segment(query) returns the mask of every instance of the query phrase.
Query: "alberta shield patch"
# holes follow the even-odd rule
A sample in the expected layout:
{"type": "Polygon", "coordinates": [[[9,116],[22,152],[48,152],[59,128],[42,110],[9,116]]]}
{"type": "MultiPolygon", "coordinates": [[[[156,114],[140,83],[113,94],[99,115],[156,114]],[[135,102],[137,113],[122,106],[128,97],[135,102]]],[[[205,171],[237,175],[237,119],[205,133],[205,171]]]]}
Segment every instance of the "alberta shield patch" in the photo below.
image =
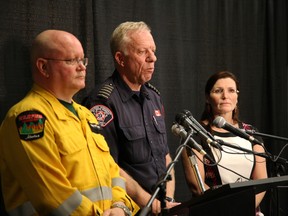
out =
{"type": "Polygon", "coordinates": [[[16,119],[16,123],[20,139],[25,140],[34,140],[43,137],[44,133],[44,129],[46,117],[40,112],[38,111],[26,111],[19,114],[16,119]]]}

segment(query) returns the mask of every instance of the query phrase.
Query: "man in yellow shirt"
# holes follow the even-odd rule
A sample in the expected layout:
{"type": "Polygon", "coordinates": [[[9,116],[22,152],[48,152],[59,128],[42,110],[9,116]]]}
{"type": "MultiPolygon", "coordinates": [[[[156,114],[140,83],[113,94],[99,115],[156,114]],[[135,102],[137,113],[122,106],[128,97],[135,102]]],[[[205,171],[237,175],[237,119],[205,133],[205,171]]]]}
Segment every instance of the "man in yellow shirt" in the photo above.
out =
{"type": "Polygon", "coordinates": [[[32,88],[25,98],[11,108],[8,112],[0,128],[0,161],[2,189],[6,211],[11,215],[111,215],[133,215],[140,209],[127,194],[125,190],[125,181],[119,174],[119,168],[110,155],[108,146],[102,135],[97,132],[98,121],[89,110],[73,101],[72,97],[81,89],[85,87],[86,67],[89,59],[85,58],[81,43],[75,36],[67,32],[56,30],[46,30],[38,35],[33,42],[31,51],[32,73],[34,83],[32,88]]]}

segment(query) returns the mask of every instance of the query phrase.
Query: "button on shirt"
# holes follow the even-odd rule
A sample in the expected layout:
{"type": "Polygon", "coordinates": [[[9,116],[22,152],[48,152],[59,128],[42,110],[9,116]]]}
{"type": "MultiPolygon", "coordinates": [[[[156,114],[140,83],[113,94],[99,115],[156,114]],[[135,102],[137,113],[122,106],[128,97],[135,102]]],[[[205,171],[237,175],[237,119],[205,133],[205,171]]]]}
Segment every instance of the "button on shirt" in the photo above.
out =
{"type": "Polygon", "coordinates": [[[151,193],[160,176],[164,174],[166,170],[166,156],[169,152],[167,144],[166,130],[164,118],[164,111],[160,96],[156,91],[146,85],[142,86],[140,92],[133,92],[120,77],[116,70],[112,76],[105,81],[98,90],[96,89],[92,92],[86,101],[85,104],[96,117],[103,127],[102,133],[107,141],[112,155],[116,162],[144,188],[151,193]],[[104,86],[111,86],[109,94],[104,95],[100,93],[104,86]]]}

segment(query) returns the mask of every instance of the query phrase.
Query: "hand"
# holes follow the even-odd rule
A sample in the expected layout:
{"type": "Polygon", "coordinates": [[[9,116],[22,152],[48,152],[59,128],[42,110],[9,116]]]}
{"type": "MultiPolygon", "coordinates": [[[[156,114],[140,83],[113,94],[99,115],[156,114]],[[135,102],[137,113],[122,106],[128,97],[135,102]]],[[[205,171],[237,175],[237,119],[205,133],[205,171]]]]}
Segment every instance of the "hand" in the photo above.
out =
{"type": "Polygon", "coordinates": [[[166,202],[166,208],[168,208],[168,209],[176,206],[182,204],[179,202],[166,202]]]}
{"type": "Polygon", "coordinates": [[[159,200],[155,199],[152,204],[152,210],[151,210],[153,214],[153,215],[157,215],[161,213],[161,204],[159,200]]]}
{"type": "Polygon", "coordinates": [[[120,208],[110,208],[112,209],[108,209],[103,212],[103,216],[125,216],[125,215],[124,211],[120,208]]]}
{"type": "MultiPolygon", "coordinates": [[[[123,202],[115,202],[110,209],[106,210],[103,212],[103,216],[126,216],[125,210],[121,207],[126,207],[128,209],[123,202]]],[[[129,209],[128,211],[130,211],[129,209]]]]}
{"type": "MultiPolygon", "coordinates": [[[[161,204],[159,200],[155,199],[152,204],[152,210],[151,210],[153,215],[157,215],[161,213],[161,204]]],[[[182,204],[178,202],[170,202],[166,201],[166,208],[168,208],[168,209],[176,206],[182,204]]]]}

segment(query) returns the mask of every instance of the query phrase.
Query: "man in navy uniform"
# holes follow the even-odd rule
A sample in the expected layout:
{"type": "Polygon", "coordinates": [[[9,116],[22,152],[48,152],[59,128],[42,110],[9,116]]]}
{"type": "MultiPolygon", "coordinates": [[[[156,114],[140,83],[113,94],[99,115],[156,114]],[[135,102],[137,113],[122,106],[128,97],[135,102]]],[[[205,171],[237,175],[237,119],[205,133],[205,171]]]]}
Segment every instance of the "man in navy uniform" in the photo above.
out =
{"type": "MultiPolygon", "coordinates": [[[[164,117],[164,110],[159,91],[148,82],[152,77],[154,71],[155,63],[157,59],[155,54],[156,46],[149,27],[143,22],[124,22],[115,29],[111,37],[110,46],[116,68],[112,76],[107,79],[101,86],[93,90],[84,102],[84,105],[89,108],[103,128],[102,132],[110,148],[111,153],[115,160],[121,168],[120,174],[127,179],[126,187],[127,192],[138,205],[143,208],[148,202],[159,179],[166,173],[166,169],[171,161],[167,141],[164,117]]],[[[177,205],[174,201],[174,193],[175,187],[174,170],[171,171],[172,180],[167,182],[166,189],[166,205],[168,208],[177,205]]],[[[159,200],[154,200],[152,207],[152,212],[156,214],[160,212],[161,208],[159,200]]]]}

